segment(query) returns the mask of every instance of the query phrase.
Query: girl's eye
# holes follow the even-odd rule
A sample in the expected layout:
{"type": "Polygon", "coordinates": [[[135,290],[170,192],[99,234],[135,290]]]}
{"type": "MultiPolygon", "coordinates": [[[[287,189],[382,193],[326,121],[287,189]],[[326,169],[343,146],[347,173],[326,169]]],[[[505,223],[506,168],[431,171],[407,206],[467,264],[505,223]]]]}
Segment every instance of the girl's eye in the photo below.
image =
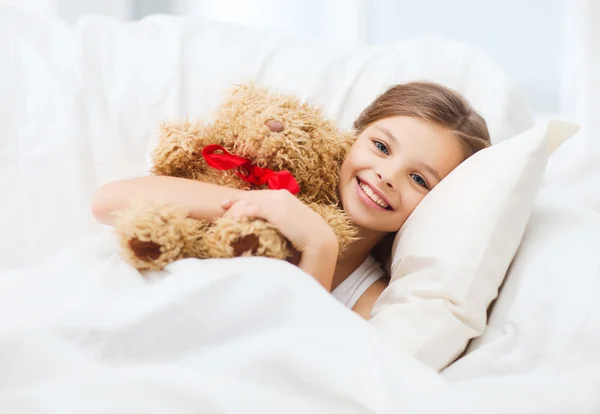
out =
{"type": "Polygon", "coordinates": [[[379,150],[384,153],[384,154],[389,155],[389,151],[387,147],[383,142],[377,140],[373,140],[374,144],[377,148],[379,150]]]}
{"type": "Polygon", "coordinates": [[[424,178],[419,175],[415,174],[411,174],[411,178],[419,185],[427,189],[429,189],[428,185],[424,178]]]}

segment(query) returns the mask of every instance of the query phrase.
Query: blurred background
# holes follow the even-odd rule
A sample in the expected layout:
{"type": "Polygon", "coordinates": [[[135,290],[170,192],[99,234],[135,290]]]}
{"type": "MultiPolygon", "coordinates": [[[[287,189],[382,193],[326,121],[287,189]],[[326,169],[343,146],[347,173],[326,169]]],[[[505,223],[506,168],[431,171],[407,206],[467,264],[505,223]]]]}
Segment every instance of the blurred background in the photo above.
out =
{"type": "MultiPolygon", "coordinates": [[[[151,14],[162,13],[197,16],[249,26],[278,30],[295,36],[321,40],[345,47],[360,45],[375,45],[425,35],[433,35],[466,42],[480,48],[502,67],[524,92],[537,117],[563,116],[575,119],[590,113],[591,100],[588,91],[598,87],[598,76],[581,68],[600,68],[600,63],[590,65],[591,49],[600,45],[600,0],[421,0],[417,1],[407,0],[0,0],[0,4],[9,4],[40,13],[57,15],[68,23],[73,23],[84,14],[101,14],[123,20],[136,20],[151,14]]],[[[595,57],[600,60],[600,49],[595,57]]]]}

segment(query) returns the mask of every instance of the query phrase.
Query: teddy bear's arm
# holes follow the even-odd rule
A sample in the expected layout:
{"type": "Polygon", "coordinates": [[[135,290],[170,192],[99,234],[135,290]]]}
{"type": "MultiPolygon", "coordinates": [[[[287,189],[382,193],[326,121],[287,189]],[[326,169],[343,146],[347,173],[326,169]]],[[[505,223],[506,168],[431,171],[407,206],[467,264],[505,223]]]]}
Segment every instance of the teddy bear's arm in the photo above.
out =
{"type": "Polygon", "coordinates": [[[204,247],[203,238],[209,225],[209,221],[191,219],[185,210],[178,207],[151,202],[137,203],[128,208],[115,213],[115,229],[120,241],[122,255],[127,262],[138,269],[148,269],[159,270],[168,264],[176,260],[188,257],[202,258],[207,256],[204,247]]]}
{"type": "Polygon", "coordinates": [[[208,167],[201,153],[204,147],[211,144],[220,144],[220,138],[211,125],[205,125],[199,122],[186,122],[162,123],[160,133],[159,142],[153,153],[152,162],[153,166],[151,172],[156,175],[163,175],[194,179],[199,180],[208,167]]]}

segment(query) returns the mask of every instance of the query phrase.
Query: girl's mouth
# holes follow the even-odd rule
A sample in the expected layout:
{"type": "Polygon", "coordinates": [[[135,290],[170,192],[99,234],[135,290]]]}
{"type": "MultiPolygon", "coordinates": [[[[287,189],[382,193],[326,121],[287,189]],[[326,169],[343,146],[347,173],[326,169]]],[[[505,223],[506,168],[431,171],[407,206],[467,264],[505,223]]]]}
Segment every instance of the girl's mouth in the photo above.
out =
{"type": "Polygon", "coordinates": [[[368,205],[377,209],[391,211],[392,209],[390,205],[386,203],[383,199],[376,194],[369,185],[361,181],[358,177],[356,177],[359,195],[364,202],[368,205]]]}

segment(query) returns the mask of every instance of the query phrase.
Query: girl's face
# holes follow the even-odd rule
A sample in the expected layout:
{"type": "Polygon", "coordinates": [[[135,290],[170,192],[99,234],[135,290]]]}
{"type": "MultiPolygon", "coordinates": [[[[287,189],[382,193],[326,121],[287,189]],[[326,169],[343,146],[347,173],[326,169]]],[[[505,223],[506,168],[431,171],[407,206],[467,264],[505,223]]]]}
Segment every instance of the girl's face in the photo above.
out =
{"type": "Polygon", "coordinates": [[[372,124],[360,134],[341,167],[339,189],[343,208],[358,226],[369,230],[386,233],[398,231],[425,195],[465,159],[459,140],[448,130],[441,126],[416,118],[399,116],[380,120],[372,124]]]}

